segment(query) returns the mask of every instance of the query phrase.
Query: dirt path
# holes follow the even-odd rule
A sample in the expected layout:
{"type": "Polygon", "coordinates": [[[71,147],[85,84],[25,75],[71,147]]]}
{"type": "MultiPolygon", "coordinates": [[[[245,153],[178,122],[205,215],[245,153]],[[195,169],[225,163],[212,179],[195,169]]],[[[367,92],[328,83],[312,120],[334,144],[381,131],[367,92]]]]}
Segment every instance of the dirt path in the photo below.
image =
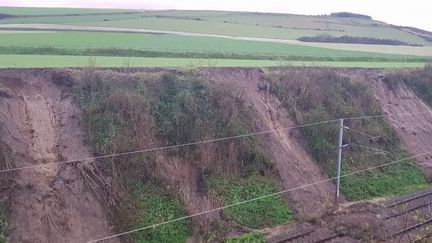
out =
{"type": "MultiPolygon", "coordinates": [[[[18,172],[15,177],[16,185],[11,201],[11,212],[10,221],[11,229],[9,237],[11,242],[84,242],[110,234],[111,229],[101,206],[93,194],[86,185],[82,175],[83,169],[73,165],[53,166],[36,167],[18,172]]],[[[69,97],[63,97],[60,88],[41,77],[22,74],[14,77],[0,76],[0,89],[8,94],[7,97],[0,97],[0,119],[3,125],[1,130],[3,139],[13,150],[15,166],[19,167],[52,163],[90,156],[83,142],[83,137],[74,115],[77,111],[69,97]]]]}
{"type": "MultiPolygon", "coordinates": [[[[299,142],[298,131],[280,131],[257,138],[267,148],[268,148],[281,178],[283,189],[289,189],[323,180],[328,179],[327,175],[320,169],[318,165],[308,154],[299,142]]],[[[261,78],[261,74],[259,70],[255,69],[239,69],[231,68],[224,71],[219,70],[214,72],[208,70],[207,77],[216,81],[229,82],[231,85],[236,84],[238,88],[244,92],[247,101],[255,111],[258,131],[274,129],[279,129],[296,125],[293,121],[289,120],[288,115],[284,109],[275,109],[278,105],[278,100],[271,96],[268,103],[264,92],[258,92],[258,84],[261,78]]],[[[310,219],[314,217],[318,217],[326,212],[333,204],[333,198],[334,186],[330,181],[316,186],[313,186],[287,193],[286,197],[297,218],[304,219],[310,219]]]]}
{"type": "MultiPolygon", "coordinates": [[[[411,155],[432,152],[432,109],[426,104],[410,89],[402,85],[394,91],[388,89],[385,84],[381,81],[379,76],[376,75],[370,78],[369,84],[370,84],[385,113],[393,116],[389,117],[388,119],[390,123],[394,128],[400,137],[404,147],[411,155]],[[407,115],[396,115],[405,113],[417,113],[419,114],[407,115]]],[[[416,160],[427,177],[428,181],[432,181],[432,155],[426,155],[428,156],[418,157],[416,160]]]]}

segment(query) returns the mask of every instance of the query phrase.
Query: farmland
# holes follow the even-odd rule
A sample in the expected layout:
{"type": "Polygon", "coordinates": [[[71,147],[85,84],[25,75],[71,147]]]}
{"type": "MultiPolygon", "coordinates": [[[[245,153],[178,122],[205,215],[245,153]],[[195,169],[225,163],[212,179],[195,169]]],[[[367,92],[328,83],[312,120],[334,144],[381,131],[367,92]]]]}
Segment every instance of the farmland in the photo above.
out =
{"type": "Polygon", "coordinates": [[[293,65],[319,66],[323,65],[357,67],[419,67],[432,61],[432,44],[419,36],[387,24],[373,20],[327,16],[307,16],[283,14],[213,11],[159,11],[100,9],[73,9],[17,8],[0,7],[0,14],[7,16],[0,20],[0,55],[12,55],[10,60],[0,60],[1,67],[41,67],[82,66],[86,57],[98,57],[98,65],[108,67],[123,65],[125,56],[137,66],[154,66],[159,65],[163,67],[184,66],[194,60],[199,63],[206,62],[217,62],[219,66],[268,66],[280,64],[282,60],[293,65]],[[296,39],[306,36],[316,36],[322,34],[337,36],[351,35],[369,38],[379,38],[392,39],[415,46],[399,46],[301,42],[296,39]],[[45,62],[53,56],[56,62],[45,62]],[[148,58],[159,58],[150,62],[148,58]],[[36,63],[32,60],[41,59],[36,63]]]}
{"type": "Polygon", "coordinates": [[[294,61],[258,60],[236,59],[208,59],[186,58],[163,58],[141,57],[114,57],[100,56],[96,57],[82,56],[50,55],[16,55],[0,54],[0,67],[7,68],[32,68],[55,67],[79,67],[83,68],[88,67],[181,67],[186,68],[209,67],[267,67],[284,65],[289,66],[308,66],[317,67],[321,66],[342,67],[386,68],[416,68],[423,67],[425,63],[419,62],[374,62],[366,61],[362,62],[306,61],[294,61]]]}

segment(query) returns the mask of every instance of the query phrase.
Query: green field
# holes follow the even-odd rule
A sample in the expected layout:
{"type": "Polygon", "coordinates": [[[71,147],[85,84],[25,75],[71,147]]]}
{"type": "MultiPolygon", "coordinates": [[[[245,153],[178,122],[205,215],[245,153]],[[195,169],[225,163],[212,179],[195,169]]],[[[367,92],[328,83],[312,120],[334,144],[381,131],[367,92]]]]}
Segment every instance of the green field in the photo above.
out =
{"type": "Polygon", "coordinates": [[[0,13],[13,14],[40,15],[73,14],[82,14],[82,16],[47,16],[27,18],[13,18],[0,20],[0,24],[11,23],[34,23],[76,24],[92,26],[120,27],[129,28],[140,28],[178,31],[236,36],[258,37],[288,39],[292,40],[304,36],[316,35],[325,33],[336,36],[347,35],[380,38],[396,39],[415,44],[428,45],[432,44],[415,35],[378,21],[350,18],[339,18],[327,16],[307,16],[283,14],[211,11],[144,11],[124,12],[127,10],[104,10],[74,9],[62,9],[0,8],[0,13]],[[93,12],[100,15],[87,15],[93,12]]]}
{"type": "MultiPolygon", "coordinates": [[[[110,49],[123,50],[121,56],[142,56],[149,57],[149,55],[133,53],[133,50],[159,52],[158,57],[185,57],[184,53],[188,53],[192,57],[228,58],[255,59],[281,59],[277,57],[284,57],[289,60],[340,61],[417,61],[424,62],[426,59],[413,56],[391,55],[363,52],[346,51],[289,44],[234,40],[217,38],[151,34],[129,33],[87,32],[38,32],[28,33],[24,32],[16,33],[7,32],[1,35],[0,54],[30,54],[53,55],[61,54],[70,55],[85,55],[84,50],[89,49],[110,49]]],[[[97,52],[93,50],[93,55],[106,56],[113,56],[113,51],[106,50],[97,52]]]]}
{"type": "Polygon", "coordinates": [[[192,62],[218,63],[215,66],[272,66],[280,64],[280,60],[289,60],[294,65],[320,66],[324,65],[352,67],[419,67],[432,61],[432,44],[419,36],[379,21],[355,18],[340,18],[328,16],[308,16],[284,14],[214,11],[159,11],[96,9],[14,8],[0,7],[0,13],[13,16],[0,19],[0,27],[8,28],[0,31],[0,56],[8,55],[9,59],[0,60],[0,67],[69,67],[83,66],[89,56],[97,56],[97,64],[104,67],[123,66],[127,56],[132,66],[186,66],[192,62]],[[306,43],[295,40],[303,36],[313,36],[323,34],[338,36],[346,35],[377,38],[395,39],[409,43],[423,45],[423,47],[324,43],[306,43]],[[128,33],[144,31],[176,31],[176,33],[128,33]],[[95,29],[87,30],[91,27],[104,29],[95,29]],[[57,27],[63,31],[55,31],[57,27]],[[15,26],[8,24],[22,24],[15,26]]]}
{"type": "Polygon", "coordinates": [[[87,67],[91,66],[100,67],[184,67],[188,68],[201,67],[265,67],[286,65],[293,66],[316,66],[345,67],[383,68],[414,68],[423,67],[426,63],[416,62],[359,62],[307,61],[293,61],[285,62],[269,60],[249,60],[227,59],[207,59],[185,58],[163,58],[129,57],[99,57],[77,56],[55,55],[16,55],[0,54],[0,68],[23,68],[64,67],[87,67]]]}
{"type": "Polygon", "coordinates": [[[74,14],[83,14],[104,13],[113,13],[124,12],[128,10],[110,9],[96,9],[74,8],[48,8],[26,7],[0,7],[0,12],[4,14],[15,15],[28,15],[32,16],[43,15],[51,15],[74,14]]]}

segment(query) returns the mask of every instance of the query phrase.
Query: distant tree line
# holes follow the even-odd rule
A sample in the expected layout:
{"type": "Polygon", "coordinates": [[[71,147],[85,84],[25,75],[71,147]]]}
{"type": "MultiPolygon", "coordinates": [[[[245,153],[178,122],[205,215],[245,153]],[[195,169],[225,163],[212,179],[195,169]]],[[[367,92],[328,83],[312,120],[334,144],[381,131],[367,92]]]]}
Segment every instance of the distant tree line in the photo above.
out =
{"type": "Polygon", "coordinates": [[[330,16],[334,17],[338,17],[353,18],[360,18],[365,19],[372,20],[372,17],[367,15],[359,14],[348,12],[336,12],[331,14],[330,16]]]}
{"type": "Polygon", "coordinates": [[[357,37],[349,36],[345,35],[340,37],[336,37],[329,35],[318,35],[320,36],[315,36],[309,37],[307,36],[298,38],[297,40],[304,42],[310,42],[333,43],[341,43],[364,44],[383,45],[416,46],[422,46],[418,44],[413,44],[398,40],[394,39],[382,39],[366,37],[357,37]]]}

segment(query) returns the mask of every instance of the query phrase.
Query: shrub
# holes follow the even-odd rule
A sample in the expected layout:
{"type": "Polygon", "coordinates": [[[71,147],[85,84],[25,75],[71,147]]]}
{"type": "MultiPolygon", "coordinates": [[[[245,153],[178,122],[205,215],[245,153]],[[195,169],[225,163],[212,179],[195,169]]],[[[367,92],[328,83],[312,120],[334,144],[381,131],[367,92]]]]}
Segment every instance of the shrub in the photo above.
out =
{"type": "MultiPolygon", "coordinates": [[[[211,83],[194,74],[156,74],[140,73],[126,74],[107,72],[97,72],[90,70],[83,73],[73,90],[78,104],[82,111],[82,125],[87,134],[87,141],[94,153],[99,155],[191,143],[203,140],[240,135],[248,132],[252,129],[253,121],[249,108],[245,105],[241,94],[229,87],[211,83]]],[[[178,185],[164,186],[158,187],[164,194],[149,197],[154,201],[148,201],[140,196],[148,192],[133,189],[138,185],[156,184],[160,182],[157,172],[156,156],[160,153],[166,158],[175,157],[191,164],[204,175],[215,173],[232,174],[243,176],[259,172],[263,174],[271,170],[271,164],[264,152],[251,137],[224,141],[203,145],[195,144],[168,149],[154,153],[146,153],[105,159],[105,163],[96,163],[101,170],[112,177],[110,193],[117,196],[121,202],[112,206],[112,220],[121,231],[129,230],[137,225],[148,225],[139,216],[145,207],[152,207],[158,203],[171,205],[166,201],[170,198],[175,201],[179,198],[178,191],[174,190],[178,185]]],[[[161,231],[155,230],[150,235],[140,234],[144,240],[155,239],[162,242],[168,235],[163,226],[161,231]]],[[[202,184],[205,188],[204,178],[202,184]]]]}
{"type": "MultiPolygon", "coordinates": [[[[268,79],[271,85],[271,92],[281,100],[283,106],[288,110],[291,117],[299,124],[305,124],[347,117],[382,115],[382,111],[370,92],[362,83],[352,81],[348,78],[338,75],[334,72],[326,70],[316,70],[309,72],[277,73],[269,75],[268,79]]],[[[400,147],[399,139],[395,131],[382,119],[370,119],[366,120],[346,120],[345,125],[356,130],[381,137],[375,141],[361,144],[389,152],[386,155],[374,151],[356,147],[345,147],[343,157],[342,174],[348,173],[385,163],[405,157],[405,153],[400,147]]],[[[408,188],[424,185],[426,182],[418,167],[407,162],[401,171],[399,165],[392,165],[373,172],[350,176],[343,179],[341,189],[348,199],[353,200],[404,192],[408,188]],[[380,176],[386,180],[370,180],[376,176],[380,176]]],[[[301,130],[311,154],[331,178],[336,175],[335,165],[338,128],[336,122],[332,123],[306,127],[301,130]]],[[[349,130],[344,133],[344,145],[369,138],[349,130]]]]}

